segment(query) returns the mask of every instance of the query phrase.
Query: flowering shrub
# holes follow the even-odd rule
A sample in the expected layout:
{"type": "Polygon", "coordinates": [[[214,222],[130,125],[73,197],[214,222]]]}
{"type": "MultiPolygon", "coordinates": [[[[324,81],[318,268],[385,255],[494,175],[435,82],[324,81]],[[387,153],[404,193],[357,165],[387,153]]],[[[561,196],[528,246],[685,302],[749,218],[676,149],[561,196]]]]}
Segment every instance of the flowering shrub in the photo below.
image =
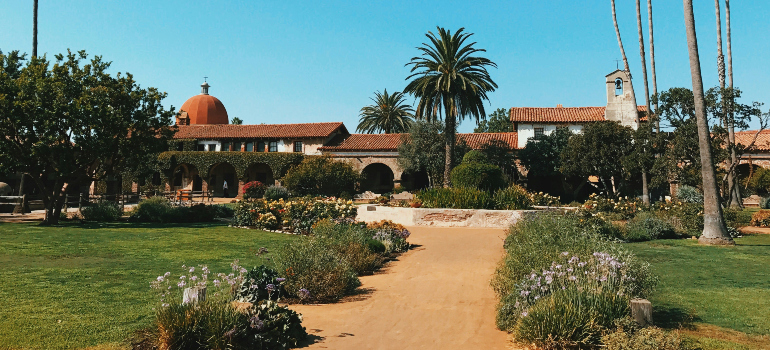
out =
{"type": "Polygon", "coordinates": [[[263,300],[278,300],[281,296],[283,292],[283,288],[282,284],[286,279],[280,277],[277,271],[263,265],[258,266],[260,267],[255,267],[244,276],[242,281],[234,293],[233,299],[242,302],[256,303],[263,300]]]}
{"type": "Polygon", "coordinates": [[[527,209],[532,206],[532,202],[530,194],[523,188],[517,185],[512,185],[506,188],[502,189],[495,192],[493,197],[495,209],[504,210],[518,210],[527,209]]]}
{"type": "Polygon", "coordinates": [[[404,252],[409,249],[409,244],[406,239],[410,236],[410,232],[402,225],[394,223],[391,221],[384,220],[377,223],[373,223],[366,226],[375,232],[372,239],[379,241],[384,245],[386,254],[404,252]]]}
{"type": "Polygon", "coordinates": [[[560,197],[555,197],[543,192],[536,193],[528,193],[533,206],[547,206],[552,207],[561,205],[560,197]]]}
{"type": "Polygon", "coordinates": [[[262,198],[264,195],[267,187],[261,182],[257,181],[252,181],[245,184],[242,189],[243,199],[253,199],[262,198]]]}
{"type": "Polygon", "coordinates": [[[585,215],[595,215],[601,212],[618,214],[619,218],[625,220],[632,218],[639,212],[642,211],[643,206],[642,201],[636,198],[622,197],[616,199],[608,198],[595,194],[591,194],[584,204],[580,207],[580,211],[585,215]]]}
{"type": "Polygon", "coordinates": [[[212,274],[206,265],[190,266],[182,265],[182,272],[177,277],[168,272],[158,277],[150,283],[151,288],[157,291],[159,295],[159,302],[161,307],[167,307],[171,304],[175,304],[175,300],[180,300],[184,289],[190,287],[206,287],[208,296],[225,300],[230,300],[231,291],[244,280],[244,276],[248,271],[238,264],[239,260],[235,260],[231,265],[232,272],[212,274]],[[214,287],[208,291],[209,286],[214,287]],[[213,280],[208,276],[213,275],[213,280]]]}
{"type": "Polygon", "coordinates": [[[703,205],[696,203],[690,203],[675,201],[656,202],[651,209],[660,217],[665,219],[671,223],[677,233],[686,235],[699,236],[703,229],[703,205]]]}
{"type": "Polygon", "coordinates": [[[236,206],[233,222],[234,226],[253,226],[264,229],[275,229],[281,227],[286,231],[305,234],[310,232],[313,225],[323,219],[339,220],[348,219],[354,219],[357,213],[357,208],[352,202],[337,199],[321,200],[310,198],[302,198],[290,201],[279,200],[275,201],[256,200],[252,201],[240,201],[236,206]]]}
{"type": "Polygon", "coordinates": [[[765,227],[770,226],[770,210],[760,210],[752,215],[751,221],[750,224],[752,226],[756,226],[765,227]]]}

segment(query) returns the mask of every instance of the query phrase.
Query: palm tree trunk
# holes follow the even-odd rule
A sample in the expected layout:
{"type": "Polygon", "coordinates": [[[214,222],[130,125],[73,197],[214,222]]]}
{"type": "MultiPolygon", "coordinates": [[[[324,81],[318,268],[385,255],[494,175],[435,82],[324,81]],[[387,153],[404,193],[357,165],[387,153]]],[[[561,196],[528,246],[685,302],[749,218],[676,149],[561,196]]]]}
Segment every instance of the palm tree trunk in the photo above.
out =
{"type": "MultiPolygon", "coordinates": [[[[727,67],[729,79],[729,85],[730,89],[734,89],[733,80],[732,57],[731,44],[731,27],[730,4],[729,0],[725,0],[726,22],[727,50],[727,67]]],[[[730,193],[733,203],[737,203],[737,207],[743,208],[742,198],[738,181],[735,171],[731,172],[732,180],[728,179],[729,185],[732,189],[730,193]]],[[[735,132],[734,117],[732,107],[734,104],[731,99],[730,103],[731,109],[729,112],[728,141],[731,145],[735,145],[735,132]]],[[[737,150],[733,147],[730,153],[730,159],[733,164],[738,162],[737,150]]]]}
{"type": "MultiPolygon", "coordinates": [[[[631,80],[631,75],[630,68],[628,62],[627,56],[626,56],[624,48],[619,30],[616,13],[615,0],[611,0],[612,14],[614,26],[619,46],[623,60],[624,64],[624,68],[628,75],[631,80]]],[[[639,113],[635,113],[635,120],[638,127],[640,120],[638,114],[639,113]]],[[[636,104],[635,94],[634,90],[631,88],[632,100],[636,104]]]]}
{"type": "Polygon", "coordinates": [[[445,131],[445,159],[444,180],[443,184],[445,188],[451,187],[451,177],[450,177],[452,168],[453,156],[455,144],[455,140],[456,116],[452,111],[448,111],[446,116],[445,131]]]}
{"type": "Polygon", "coordinates": [[[697,39],[693,9],[692,0],[683,0],[685,23],[693,88],[699,143],[699,152],[701,158],[704,200],[704,230],[699,240],[700,244],[717,245],[734,245],[734,242],[727,232],[722,213],[711,149],[708,122],[706,118],[706,110],[697,39]]]}
{"type": "Polygon", "coordinates": [[[37,41],[38,33],[38,0],[34,0],[33,5],[33,42],[32,55],[33,57],[37,57],[37,53],[38,39],[37,41]]]}
{"type": "MultiPolygon", "coordinates": [[[[651,108],[649,86],[647,74],[647,70],[645,52],[641,14],[641,5],[640,0],[636,0],[636,8],[638,32],[640,49],[640,53],[642,68],[645,93],[646,106],[647,110],[648,124],[650,121],[650,110],[651,108]]],[[[647,173],[646,169],[643,169],[642,174],[642,200],[645,205],[649,205],[650,203],[647,173]]],[[[638,127],[642,127],[640,124],[638,127]]]]}
{"type": "MultiPolygon", "coordinates": [[[[647,0],[648,10],[648,19],[650,50],[651,72],[651,77],[653,89],[653,96],[657,96],[658,92],[657,88],[655,59],[654,48],[653,18],[652,4],[652,0],[647,0]]],[[[658,117],[656,115],[655,120],[656,133],[660,133],[660,122],[658,117]]],[[[654,113],[657,113],[658,109],[658,102],[656,97],[655,104],[654,113]]]]}

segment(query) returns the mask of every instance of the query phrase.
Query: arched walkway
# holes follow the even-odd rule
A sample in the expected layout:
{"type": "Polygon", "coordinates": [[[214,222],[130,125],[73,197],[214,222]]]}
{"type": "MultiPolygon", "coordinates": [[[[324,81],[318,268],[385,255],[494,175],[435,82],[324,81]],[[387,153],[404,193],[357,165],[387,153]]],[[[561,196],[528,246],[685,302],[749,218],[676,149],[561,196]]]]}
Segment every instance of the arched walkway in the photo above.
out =
{"type": "MultiPolygon", "coordinates": [[[[202,180],[196,167],[190,164],[180,164],[173,170],[172,186],[172,190],[184,189],[199,190],[202,188],[202,180]]],[[[153,176],[153,184],[155,181],[155,176],[153,176]]],[[[158,180],[160,180],[160,174],[158,174],[158,180]]]]}
{"type": "Polygon", "coordinates": [[[233,198],[237,196],[239,192],[239,184],[235,169],[231,164],[225,163],[218,163],[211,167],[208,176],[208,189],[213,191],[215,197],[222,197],[233,198]],[[227,184],[227,193],[225,193],[224,186],[225,181],[227,184]]]}
{"type": "Polygon", "coordinates": [[[362,171],[361,190],[364,191],[371,191],[377,193],[381,193],[392,192],[394,185],[394,173],[387,165],[380,163],[374,163],[365,167],[362,171]]]}
{"type": "Polygon", "coordinates": [[[275,183],[273,171],[267,164],[261,163],[252,164],[247,168],[246,173],[246,182],[257,181],[261,182],[267,186],[274,185],[275,183]]]}

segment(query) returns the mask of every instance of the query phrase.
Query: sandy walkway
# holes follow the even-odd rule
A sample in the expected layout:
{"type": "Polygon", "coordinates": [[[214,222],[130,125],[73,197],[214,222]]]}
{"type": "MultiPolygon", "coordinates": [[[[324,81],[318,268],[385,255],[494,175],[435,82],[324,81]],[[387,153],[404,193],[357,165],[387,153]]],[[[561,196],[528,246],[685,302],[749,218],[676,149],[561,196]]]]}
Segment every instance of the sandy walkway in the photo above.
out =
{"type": "Polygon", "coordinates": [[[442,228],[411,228],[410,242],[419,246],[388,265],[385,270],[375,275],[361,277],[365,293],[340,303],[323,305],[295,305],[291,307],[304,315],[303,323],[315,341],[308,349],[489,349],[507,349],[507,334],[496,329],[494,324],[496,299],[489,282],[496,265],[503,253],[504,230],[494,229],[442,228]]]}

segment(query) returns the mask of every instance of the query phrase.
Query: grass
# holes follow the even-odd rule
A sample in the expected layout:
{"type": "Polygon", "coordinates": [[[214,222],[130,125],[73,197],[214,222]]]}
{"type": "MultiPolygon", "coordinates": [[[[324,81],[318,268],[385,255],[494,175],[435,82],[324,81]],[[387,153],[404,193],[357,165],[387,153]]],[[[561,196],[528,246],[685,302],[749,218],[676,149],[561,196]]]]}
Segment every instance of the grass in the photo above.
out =
{"type": "Polygon", "coordinates": [[[661,279],[654,295],[650,299],[655,309],[654,322],[671,329],[680,325],[694,325],[684,331],[699,339],[704,348],[739,348],[756,349],[755,344],[770,343],[770,271],[770,235],[754,235],[736,239],[736,247],[722,247],[700,246],[696,240],[660,240],[626,245],[642,259],[651,263],[653,272],[661,279]]]}
{"type": "Polygon", "coordinates": [[[120,348],[135,330],[148,326],[153,320],[153,307],[156,300],[149,287],[149,282],[164,272],[180,273],[182,264],[193,266],[206,263],[213,272],[227,272],[233,259],[241,259],[241,265],[249,267],[270,261],[254,255],[261,246],[271,251],[291,240],[292,236],[268,232],[230,228],[223,224],[131,224],[125,223],[93,225],[67,224],[57,227],[42,227],[32,224],[15,224],[1,223],[0,228],[0,276],[2,283],[0,290],[0,349],[61,349],[82,348],[109,349],[120,348]]]}

